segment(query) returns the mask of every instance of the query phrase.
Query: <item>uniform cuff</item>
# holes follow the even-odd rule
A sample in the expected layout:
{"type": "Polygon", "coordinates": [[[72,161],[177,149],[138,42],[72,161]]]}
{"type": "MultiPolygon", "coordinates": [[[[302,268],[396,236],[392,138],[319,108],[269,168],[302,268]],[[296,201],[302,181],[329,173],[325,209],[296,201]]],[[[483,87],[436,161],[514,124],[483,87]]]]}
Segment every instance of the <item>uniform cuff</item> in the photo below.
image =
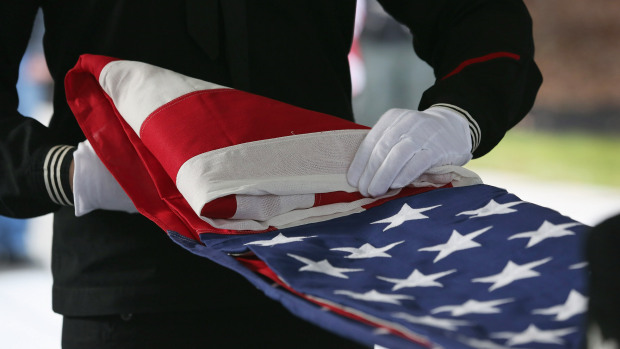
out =
{"type": "Polygon", "coordinates": [[[69,171],[71,163],[73,159],[74,146],[64,145],[58,145],[51,148],[45,156],[43,164],[43,176],[45,188],[51,200],[58,205],[69,206],[73,206],[73,195],[70,184],[69,171]]]}
{"type": "Polygon", "coordinates": [[[431,108],[432,107],[440,107],[447,108],[458,113],[460,115],[466,120],[469,126],[472,146],[471,153],[473,154],[475,150],[476,150],[480,143],[481,137],[481,132],[480,128],[478,124],[472,116],[465,110],[457,106],[451,104],[443,103],[432,104],[431,108]]]}

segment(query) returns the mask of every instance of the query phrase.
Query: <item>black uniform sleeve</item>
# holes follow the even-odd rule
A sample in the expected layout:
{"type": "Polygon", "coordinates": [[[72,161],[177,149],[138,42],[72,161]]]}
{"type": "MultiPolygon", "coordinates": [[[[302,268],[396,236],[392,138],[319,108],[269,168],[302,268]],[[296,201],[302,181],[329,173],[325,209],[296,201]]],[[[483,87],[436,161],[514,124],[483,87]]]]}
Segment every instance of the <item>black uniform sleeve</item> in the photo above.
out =
{"type": "Polygon", "coordinates": [[[19,65],[27,45],[38,6],[37,1],[21,0],[5,0],[0,2],[0,215],[22,218],[33,217],[51,212],[63,205],[72,205],[73,197],[69,184],[69,168],[72,158],[73,146],[55,145],[47,128],[35,120],[21,115],[17,112],[18,100],[16,85],[19,72],[19,65]]]}
{"type": "Polygon", "coordinates": [[[436,83],[424,93],[419,107],[421,111],[438,103],[460,112],[470,121],[474,157],[482,156],[493,148],[502,138],[506,131],[518,123],[532,108],[542,77],[534,61],[534,49],[531,18],[522,0],[427,0],[423,1],[379,0],[385,10],[412,31],[414,51],[435,70],[436,83]]]}

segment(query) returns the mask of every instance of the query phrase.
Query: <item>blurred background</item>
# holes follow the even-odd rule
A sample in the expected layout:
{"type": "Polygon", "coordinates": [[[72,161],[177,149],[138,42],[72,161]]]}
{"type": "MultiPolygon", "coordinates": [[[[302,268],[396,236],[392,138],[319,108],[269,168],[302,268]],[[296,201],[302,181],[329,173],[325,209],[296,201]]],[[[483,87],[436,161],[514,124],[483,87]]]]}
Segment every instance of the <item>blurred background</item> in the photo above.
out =
{"type": "MultiPolygon", "coordinates": [[[[544,80],[533,109],[523,121],[510,131],[498,146],[482,158],[473,160],[466,166],[479,174],[486,183],[505,188],[529,201],[553,208],[586,224],[593,225],[620,211],[620,2],[612,0],[595,0],[584,2],[577,0],[551,0],[545,1],[525,0],[533,19],[536,50],[535,58],[542,72],[544,80]]],[[[414,56],[409,31],[386,15],[376,0],[366,0],[363,29],[358,39],[360,56],[354,59],[361,62],[351,67],[363,65],[363,69],[352,69],[354,87],[354,108],[358,122],[370,126],[389,108],[416,109],[422,94],[434,81],[432,69],[414,56]]]]}
{"type": "MultiPolygon", "coordinates": [[[[525,200],[552,208],[585,224],[592,225],[620,212],[620,35],[620,3],[616,0],[549,0],[545,1],[525,0],[533,18],[536,44],[536,60],[543,74],[544,81],[533,110],[523,121],[507,134],[501,144],[483,158],[471,161],[467,167],[477,172],[486,183],[504,188],[525,200]]],[[[61,317],[51,311],[51,219],[50,215],[34,219],[16,220],[0,216],[0,324],[0,348],[60,348],[61,317]]],[[[358,122],[370,126],[389,108],[416,109],[422,93],[434,80],[432,69],[414,55],[409,31],[384,13],[376,0],[359,1],[357,37],[350,56],[354,94],[354,109],[358,122]]],[[[51,115],[51,81],[42,52],[41,40],[44,30],[40,16],[35,25],[31,41],[20,68],[20,79],[17,86],[20,97],[20,112],[46,123],[51,115]]]]}

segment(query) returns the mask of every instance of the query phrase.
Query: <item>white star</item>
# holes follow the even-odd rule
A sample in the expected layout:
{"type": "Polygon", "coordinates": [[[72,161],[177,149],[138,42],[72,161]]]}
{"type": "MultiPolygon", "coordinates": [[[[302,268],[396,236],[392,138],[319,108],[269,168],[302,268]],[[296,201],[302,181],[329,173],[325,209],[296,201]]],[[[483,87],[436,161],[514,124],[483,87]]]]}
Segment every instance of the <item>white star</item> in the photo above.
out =
{"type": "Polygon", "coordinates": [[[464,303],[460,305],[449,305],[443,306],[436,308],[431,311],[433,314],[446,311],[450,311],[452,316],[460,316],[472,313],[483,314],[488,314],[499,313],[502,311],[498,308],[496,306],[514,301],[514,299],[508,298],[506,299],[500,299],[496,300],[486,301],[469,300],[464,303]]]}
{"type": "Polygon", "coordinates": [[[394,291],[402,288],[413,287],[444,287],[441,283],[435,281],[435,280],[452,273],[457,272],[456,268],[451,270],[434,274],[424,275],[416,269],[405,279],[400,279],[390,278],[379,276],[376,278],[386,281],[394,283],[396,285],[391,289],[394,291]]]}
{"type": "Polygon", "coordinates": [[[588,298],[584,296],[575,290],[571,290],[564,304],[562,304],[542,309],[537,309],[533,310],[532,314],[552,315],[556,315],[555,320],[558,321],[563,321],[568,319],[575,315],[586,312],[588,303],[588,298]]]}
{"type": "Polygon", "coordinates": [[[247,243],[244,245],[254,245],[267,246],[271,246],[288,243],[295,242],[303,241],[304,239],[309,238],[315,237],[317,236],[295,237],[288,237],[284,236],[281,232],[279,234],[270,240],[260,240],[247,243]]]}
{"type": "Polygon", "coordinates": [[[539,276],[540,274],[532,269],[551,260],[553,258],[549,257],[544,259],[528,263],[523,265],[519,265],[509,260],[503,270],[499,274],[478,278],[472,279],[472,282],[494,283],[488,290],[492,291],[498,288],[503,287],[517,280],[539,276]]]}
{"type": "Polygon", "coordinates": [[[331,250],[348,252],[352,254],[348,255],[343,258],[358,259],[380,257],[386,257],[390,258],[392,256],[384,252],[389,250],[395,246],[404,242],[405,241],[399,241],[380,248],[377,248],[368,243],[363,244],[360,248],[349,247],[345,247],[333,248],[331,250]]]}
{"type": "Polygon", "coordinates": [[[429,218],[429,217],[420,213],[436,208],[442,205],[438,205],[430,207],[416,209],[412,209],[408,204],[404,204],[398,213],[395,215],[379,221],[373,222],[370,224],[385,223],[391,223],[382,230],[384,231],[399,226],[406,221],[422,219],[429,218]]]}
{"type": "Polygon", "coordinates": [[[577,269],[581,269],[586,267],[588,266],[588,262],[582,262],[574,264],[573,264],[569,266],[569,269],[573,270],[577,269]]]}
{"type": "Polygon", "coordinates": [[[367,292],[363,293],[358,293],[346,290],[337,290],[333,292],[336,294],[340,294],[348,296],[352,298],[366,301],[381,302],[395,304],[399,305],[401,304],[400,300],[408,299],[413,301],[414,297],[406,295],[398,294],[387,294],[381,293],[373,289],[367,292]]]}
{"type": "Polygon", "coordinates": [[[570,223],[555,225],[545,220],[542,224],[537,231],[532,231],[520,233],[513,235],[508,238],[510,240],[518,238],[528,238],[530,239],[526,247],[527,248],[535,245],[548,238],[560,237],[570,235],[575,235],[575,233],[571,231],[565,229],[573,226],[580,225],[580,223],[570,223]]]}
{"type": "Polygon", "coordinates": [[[407,313],[395,313],[391,316],[405,320],[411,323],[420,324],[444,329],[449,330],[457,330],[459,326],[469,325],[469,322],[461,320],[446,319],[436,318],[429,316],[422,316],[420,317],[411,315],[407,313]]]}
{"type": "Polygon", "coordinates": [[[440,251],[434,260],[434,263],[446,257],[456,251],[468,249],[478,247],[482,245],[472,240],[493,227],[489,225],[489,227],[473,232],[464,236],[454,229],[449,239],[446,243],[429,247],[422,248],[417,251],[440,251]]]}
{"type": "Polygon", "coordinates": [[[509,339],[505,344],[510,346],[535,342],[541,343],[558,344],[563,344],[564,342],[560,337],[577,331],[577,328],[569,328],[554,330],[541,330],[531,323],[526,330],[522,332],[504,332],[492,333],[490,337],[496,338],[509,339]]]}
{"type": "Polygon", "coordinates": [[[456,215],[471,215],[470,218],[474,218],[488,216],[498,214],[505,214],[515,212],[517,211],[511,207],[525,202],[523,201],[519,201],[508,203],[503,204],[499,204],[492,199],[488,204],[483,207],[476,210],[462,212],[456,215]]]}
{"type": "Polygon", "coordinates": [[[323,273],[335,277],[348,279],[348,276],[343,273],[352,272],[363,271],[363,269],[358,269],[340,268],[332,266],[326,259],[316,262],[304,257],[299,256],[292,254],[286,254],[289,256],[296,259],[307,265],[302,267],[298,271],[309,271],[323,273]]]}

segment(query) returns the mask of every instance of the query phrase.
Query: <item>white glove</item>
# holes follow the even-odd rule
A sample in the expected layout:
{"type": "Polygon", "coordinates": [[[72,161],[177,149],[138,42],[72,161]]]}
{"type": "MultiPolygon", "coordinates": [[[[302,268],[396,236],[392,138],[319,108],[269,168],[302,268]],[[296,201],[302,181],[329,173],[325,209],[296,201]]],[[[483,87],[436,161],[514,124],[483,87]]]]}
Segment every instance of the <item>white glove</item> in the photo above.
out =
{"type": "Polygon", "coordinates": [[[101,209],[117,211],[122,211],[135,214],[137,210],[128,196],[103,164],[96,154],[88,140],[78,144],[77,150],[73,153],[74,159],[74,171],[73,184],[75,215],[81,216],[97,209],[101,209]]]}
{"type": "Polygon", "coordinates": [[[431,168],[443,165],[463,165],[471,159],[472,144],[468,123],[463,116],[452,110],[440,107],[432,107],[423,112],[400,109],[392,109],[383,114],[377,123],[369,132],[361,144],[348,170],[347,179],[350,185],[357,187],[362,195],[376,197],[385,194],[389,189],[400,188],[407,186],[431,168]]]}

